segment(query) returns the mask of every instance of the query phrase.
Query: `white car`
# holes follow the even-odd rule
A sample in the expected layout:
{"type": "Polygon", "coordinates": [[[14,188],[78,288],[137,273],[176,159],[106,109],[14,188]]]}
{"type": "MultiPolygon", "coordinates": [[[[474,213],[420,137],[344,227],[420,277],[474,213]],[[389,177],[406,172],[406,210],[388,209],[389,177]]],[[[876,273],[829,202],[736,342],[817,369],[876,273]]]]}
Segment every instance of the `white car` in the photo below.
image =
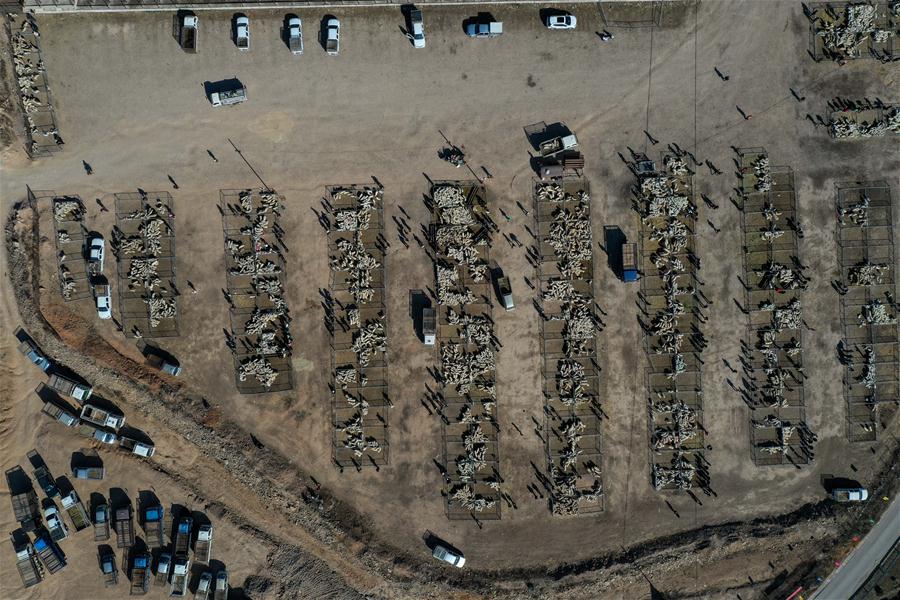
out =
{"type": "Polygon", "coordinates": [[[103,286],[105,290],[98,293],[96,300],[96,307],[99,318],[104,319],[111,319],[112,314],[111,311],[111,298],[108,286],[103,286]]]}
{"type": "Polygon", "coordinates": [[[546,17],[545,24],[548,29],[576,29],[577,24],[577,20],[575,16],[570,14],[559,14],[546,17]]]}
{"type": "Polygon", "coordinates": [[[458,568],[462,568],[465,563],[465,558],[461,555],[459,555],[440,545],[436,545],[433,551],[433,557],[437,559],[445,562],[458,568]]]}
{"type": "Polygon", "coordinates": [[[326,39],[326,53],[329,55],[335,55],[339,54],[340,48],[340,21],[336,18],[330,18],[326,24],[325,41],[326,39]]]}
{"type": "Polygon", "coordinates": [[[58,510],[55,505],[47,507],[44,511],[44,518],[46,522],[46,526],[54,542],[57,542],[68,537],[68,530],[65,524],[60,517],[58,510]]]}
{"type": "Polygon", "coordinates": [[[421,10],[412,10],[410,14],[411,31],[409,36],[415,48],[425,48],[425,42],[424,25],[421,10]]]}
{"type": "Polygon", "coordinates": [[[245,16],[238,16],[235,20],[235,42],[239,50],[243,51],[251,49],[250,48],[249,18],[245,16]]]}
{"type": "Polygon", "coordinates": [[[293,54],[298,55],[303,53],[302,25],[300,17],[291,17],[288,21],[287,35],[289,48],[293,54]]]}
{"type": "Polygon", "coordinates": [[[101,235],[95,235],[90,238],[88,253],[89,262],[97,275],[102,274],[105,255],[105,241],[101,235]]]}

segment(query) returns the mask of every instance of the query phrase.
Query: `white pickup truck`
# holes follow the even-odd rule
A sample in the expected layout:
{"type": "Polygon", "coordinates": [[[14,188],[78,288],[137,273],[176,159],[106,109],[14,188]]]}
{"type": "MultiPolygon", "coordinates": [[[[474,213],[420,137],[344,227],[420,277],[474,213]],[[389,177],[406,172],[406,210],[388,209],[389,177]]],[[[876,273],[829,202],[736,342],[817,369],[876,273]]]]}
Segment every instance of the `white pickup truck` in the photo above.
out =
{"type": "Polygon", "coordinates": [[[326,51],[328,55],[338,55],[340,48],[340,21],[336,18],[329,18],[326,24],[325,41],[326,39],[326,51]]]}

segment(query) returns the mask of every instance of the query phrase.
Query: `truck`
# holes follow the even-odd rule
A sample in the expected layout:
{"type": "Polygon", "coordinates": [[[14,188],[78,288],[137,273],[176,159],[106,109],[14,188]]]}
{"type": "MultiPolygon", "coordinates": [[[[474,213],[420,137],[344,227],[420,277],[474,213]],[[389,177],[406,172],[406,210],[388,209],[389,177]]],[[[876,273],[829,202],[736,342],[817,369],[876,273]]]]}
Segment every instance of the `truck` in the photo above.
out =
{"type": "Polygon", "coordinates": [[[172,359],[168,359],[157,353],[151,353],[147,353],[146,362],[150,365],[164,373],[173,376],[179,376],[182,370],[179,364],[172,359]]]}
{"type": "Polygon", "coordinates": [[[45,534],[37,538],[34,544],[34,548],[41,560],[47,572],[53,574],[63,569],[66,565],[64,557],[57,545],[45,534]]]}
{"type": "Polygon", "coordinates": [[[338,55],[340,48],[340,23],[338,19],[332,17],[327,20],[325,33],[326,47],[326,53],[329,55],[338,55]]]}
{"type": "Polygon", "coordinates": [[[569,134],[564,136],[560,136],[544,141],[539,144],[539,151],[542,157],[547,158],[568,150],[572,150],[578,146],[578,141],[575,134],[569,134]]]}
{"type": "Polygon", "coordinates": [[[114,553],[105,547],[100,549],[99,554],[99,565],[104,577],[104,583],[105,587],[113,587],[117,585],[118,581],[118,572],[114,553]]]}
{"type": "Polygon", "coordinates": [[[48,371],[52,363],[50,361],[40,350],[34,342],[30,339],[27,338],[22,340],[18,346],[19,351],[27,357],[31,362],[39,367],[44,372],[48,371]]]}
{"type": "Polygon", "coordinates": [[[862,502],[868,499],[868,491],[864,488],[858,487],[856,488],[840,488],[832,490],[832,497],[835,501],[843,503],[850,502],[862,502]]]}
{"type": "Polygon", "coordinates": [[[94,467],[72,467],[72,476],[78,479],[101,480],[105,477],[105,467],[101,466],[94,467]]]}
{"type": "Polygon", "coordinates": [[[157,565],[157,569],[155,581],[157,585],[165,585],[168,581],[171,570],[172,557],[170,553],[166,552],[160,554],[157,565]]]}
{"type": "Polygon", "coordinates": [[[217,574],[214,595],[214,600],[227,600],[229,587],[228,582],[228,576],[227,571],[223,570],[217,574]]]}
{"type": "Polygon", "coordinates": [[[189,517],[183,517],[178,523],[176,530],[176,535],[175,539],[174,552],[176,556],[180,554],[186,555],[189,550],[192,532],[193,519],[189,517]]]}
{"type": "Polygon", "coordinates": [[[206,571],[200,575],[194,595],[193,600],[208,600],[212,585],[212,572],[206,571]]]}
{"type": "Polygon", "coordinates": [[[230,90],[212,92],[210,95],[210,102],[215,107],[238,104],[246,101],[247,97],[246,89],[242,86],[230,90]]]}
{"type": "Polygon", "coordinates": [[[15,536],[11,536],[16,557],[16,566],[24,587],[28,588],[41,582],[43,578],[43,569],[37,557],[34,547],[26,537],[22,540],[17,540],[15,536]]]}
{"type": "Polygon", "coordinates": [[[134,556],[132,564],[130,594],[133,595],[145,595],[149,590],[151,571],[150,567],[151,563],[151,555],[145,552],[134,556]]]}
{"type": "Polygon", "coordinates": [[[204,524],[199,527],[194,550],[194,559],[197,563],[208,564],[211,556],[211,549],[213,538],[213,530],[211,524],[204,524]]]}
{"type": "Polygon", "coordinates": [[[96,425],[102,427],[106,427],[117,431],[124,424],[125,418],[121,413],[118,414],[111,410],[104,409],[92,404],[85,403],[82,408],[80,416],[82,420],[96,425]]]}
{"type": "Polygon", "coordinates": [[[626,282],[632,282],[637,281],[640,277],[638,269],[638,248],[636,243],[624,243],[621,250],[622,256],[622,262],[621,266],[622,272],[622,279],[626,282]]]}
{"type": "Polygon", "coordinates": [[[190,575],[190,560],[187,555],[176,555],[172,564],[172,571],[169,597],[184,597],[187,592],[187,586],[190,575]]]}
{"type": "Polygon", "coordinates": [[[303,53],[302,23],[300,17],[293,16],[288,19],[287,24],[286,34],[288,46],[293,55],[299,55],[303,53]]]}
{"type": "Polygon", "coordinates": [[[75,427],[80,423],[79,419],[76,415],[53,402],[47,401],[44,405],[41,412],[48,416],[52,419],[59,422],[68,427],[75,427]]]}
{"type": "Polygon", "coordinates": [[[241,15],[236,17],[235,22],[235,43],[240,51],[249,51],[250,45],[249,18],[245,16],[241,15]]]}
{"type": "Polygon", "coordinates": [[[140,442],[132,438],[124,436],[119,436],[119,443],[120,447],[125,449],[136,455],[146,457],[152,457],[155,452],[155,446],[151,443],[140,442]]]}
{"type": "Polygon", "coordinates": [[[107,431],[90,423],[81,423],[78,430],[79,433],[84,436],[106,444],[114,444],[118,440],[115,432],[107,431]]]}
{"type": "Polygon", "coordinates": [[[514,310],[515,306],[511,288],[511,284],[508,276],[502,275],[495,279],[496,287],[496,292],[501,304],[505,310],[510,311],[514,310]]]}
{"type": "Polygon", "coordinates": [[[421,10],[415,9],[410,11],[410,24],[411,30],[408,35],[415,49],[416,48],[425,48],[425,41],[424,24],[421,10]]]}
{"type": "Polygon", "coordinates": [[[161,547],[165,544],[163,522],[164,524],[164,511],[162,506],[157,505],[144,508],[142,518],[146,541],[147,546],[152,549],[161,547]]]}
{"type": "Polygon", "coordinates": [[[109,506],[106,504],[100,504],[95,507],[93,524],[94,530],[94,541],[105,541],[109,539],[110,535],[110,521],[109,506]]]}
{"type": "Polygon", "coordinates": [[[115,515],[115,528],[117,536],[117,548],[131,548],[135,542],[135,536],[133,524],[133,519],[131,507],[127,505],[116,510],[115,515]]]}
{"type": "Polygon", "coordinates": [[[188,53],[196,53],[198,44],[198,17],[194,15],[184,15],[181,21],[179,32],[179,43],[182,49],[188,53]]]}
{"type": "Polygon", "coordinates": [[[434,346],[436,342],[436,334],[437,330],[436,319],[436,310],[432,308],[424,308],[422,312],[422,332],[424,344],[428,346],[434,346]]]}
{"type": "Polygon", "coordinates": [[[503,31],[503,23],[495,21],[491,18],[487,17],[479,17],[470,20],[465,29],[466,33],[469,37],[490,38],[502,35],[503,31]]]}
{"type": "Polygon", "coordinates": [[[54,374],[49,377],[47,386],[63,395],[71,397],[82,404],[89,399],[93,391],[91,386],[79,383],[69,378],[59,374],[54,374]]]}
{"type": "Polygon", "coordinates": [[[37,520],[40,515],[40,509],[37,495],[33,488],[10,496],[14,512],[15,518],[26,531],[31,531],[35,529],[37,525],[37,520]]]}
{"type": "Polygon", "coordinates": [[[68,530],[65,524],[62,520],[58,510],[55,504],[49,504],[44,510],[44,518],[47,529],[53,542],[58,542],[68,537],[68,530]]]}
{"type": "Polygon", "coordinates": [[[87,513],[82,502],[75,491],[73,490],[67,495],[62,497],[61,500],[63,507],[66,511],[74,527],[76,532],[80,531],[88,527],[90,523],[87,513]]]}
{"type": "Polygon", "coordinates": [[[59,495],[59,491],[55,483],[55,479],[50,472],[47,466],[42,461],[35,450],[33,450],[27,453],[27,456],[32,463],[39,462],[39,466],[34,469],[33,474],[39,485],[48,498],[53,498],[59,495]]]}

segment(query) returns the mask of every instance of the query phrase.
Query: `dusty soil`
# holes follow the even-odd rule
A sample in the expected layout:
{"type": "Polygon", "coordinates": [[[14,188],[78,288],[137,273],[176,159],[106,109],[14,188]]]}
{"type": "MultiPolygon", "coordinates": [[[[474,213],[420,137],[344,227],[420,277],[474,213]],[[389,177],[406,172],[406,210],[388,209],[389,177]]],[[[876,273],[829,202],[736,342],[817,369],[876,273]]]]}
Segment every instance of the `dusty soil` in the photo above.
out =
{"type": "MultiPolygon", "coordinates": [[[[475,593],[524,590],[526,575],[538,592],[565,589],[572,597],[646,593],[648,583],[626,563],[638,563],[659,589],[711,595],[745,585],[759,590],[778,573],[815,557],[814,543],[834,532],[831,520],[807,521],[816,511],[765,526],[763,537],[744,538],[727,524],[786,513],[822,499],[821,474],[853,474],[866,482],[890,448],[846,443],[836,346],[840,333],[838,298],[828,283],[837,275],[833,209],[835,181],[885,179],[896,189],[900,160],[888,153],[892,139],[837,144],[803,118],[806,113],[824,113],[828,97],[898,97],[896,73],[875,61],[858,60],[842,68],[812,62],[805,54],[808,30],[799,6],[792,2],[752,5],[718,2],[689,7],[663,29],[623,29],[606,45],[593,34],[603,26],[594,8],[577,7],[577,32],[547,32],[539,24],[536,7],[500,7],[493,12],[507,24],[500,40],[467,40],[458,28],[465,8],[428,9],[428,50],[415,53],[395,28],[403,22],[394,10],[335,11],[344,25],[340,57],[325,57],[315,42],[316,11],[298,11],[306,26],[306,53],[293,58],[278,40],[282,14],[253,11],[253,50],[239,54],[228,38],[230,13],[203,13],[199,54],[185,56],[171,37],[171,14],[41,16],[42,41],[66,148],[62,155],[29,163],[13,147],[5,154],[1,190],[4,210],[24,197],[25,187],[80,195],[88,207],[87,228],[109,233],[115,221],[95,200],[112,209],[115,192],[168,189],[175,198],[179,288],[194,284],[199,293],[182,295],[181,337],[159,341],[185,366],[181,381],[165,381],[142,368],[134,342],[95,318],[89,301],[61,303],[50,242],[40,239],[39,304],[44,319],[61,342],[42,335],[48,349],[132,412],[162,450],[134,482],[122,481],[132,490],[146,482],[223,504],[236,525],[235,546],[297,544],[311,573],[337,573],[357,589],[388,596],[421,593],[422,580],[448,580],[475,593]],[[385,186],[386,218],[405,208],[412,223],[427,223],[426,180],[469,176],[437,160],[444,133],[494,176],[485,182],[495,204],[514,218],[500,228],[528,241],[528,218],[515,205],[529,203],[530,174],[524,125],[563,120],[579,135],[592,188],[595,240],[602,240],[603,225],[617,225],[636,238],[638,220],[630,208],[631,175],[616,153],[632,148],[652,154],[672,141],[723,169],[723,176],[700,171],[695,185],[721,206],[700,216],[699,247],[707,294],[713,301],[703,375],[713,497],[660,496],[649,487],[646,414],[635,290],[618,282],[598,249],[595,293],[605,313],[600,357],[604,394],[606,512],[597,516],[558,520],[526,489],[545,460],[531,418],[541,419],[538,324],[523,277],[534,278],[522,248],[509,248],[498,235],[491,255],[512,275],[520,309],[497,316],[502,475],[518,510],[506,508],[499,523],[447,522],[439,493],[440,422],[420,404],[435,357],[418,343],[407,315],[408,289],[433,287],[430,261],[416,243],[405,249],[389,224],[388,283],[391,356],[391,465],[379,471],[339,471],[330,465],[329,350],[319,293],[328,283],[327,248],[317,218],[324,185],[378,180],[385,186]],[[819,437],[815,462],[806,468],[755,468],[751,462],[746,407],[728,385],[723,358],[736,364],[746,320],[731,299],[741,298],[740,215],[727,198],[738,181],[730,170],[731,146],[766,146],[774,164],[793,167],[806,237],[800,251],[814,278],[805,298],[808,421],[819,437]],[[218,190],[259,185],[229,141],[233,141],[264,180],[286,197],[287,296],[294,318],[294,391],[244,397],[235,392],[232,364],[222,331],[228,324],[218,190]],[[464,549],[472,571],[458,577],[428,563],[422,536],[426,529],[464,549]],[[235,76],[245,83],[250,100],[242,106],[213,110],[204,98],[202,83],[235,76]],[[300,500],[311,475],[336,502],[324,519],[300,500]],[[733,28],[734,10],[742,11],[742,29],[733,28]],[[732,76],[724,83],[713,72],[714,65],[732,76]],[[681,536],[706,525],[725,528],[681,536]],[[740,117],[736,104],[754,115],[750,122],[740,117]],[[663,143],[648,146],[645,128],[663,143]],[[799,104],[789,86],[807,97],[799,104]],[[702,224],[709,217],[722,233],[702,224]]],[[[37,415],[37,374],[16,355],[4,360],[20,400],[6,409],[11,465],[60,434],[37,415]]],[[[222,561],[245,577],[256,564],[236,554],[222,561]]],[[[10,294],[4,294],[10,329],[19,323],[10,294]]]]}

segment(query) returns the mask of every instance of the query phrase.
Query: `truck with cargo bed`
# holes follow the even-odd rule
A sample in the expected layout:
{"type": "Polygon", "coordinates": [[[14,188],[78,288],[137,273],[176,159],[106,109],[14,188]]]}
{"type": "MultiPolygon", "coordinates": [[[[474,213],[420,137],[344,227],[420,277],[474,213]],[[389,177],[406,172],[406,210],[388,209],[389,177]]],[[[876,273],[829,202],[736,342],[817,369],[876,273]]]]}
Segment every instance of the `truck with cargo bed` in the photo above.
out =
{"type": "Polygon", "coordinates": [[[74,526],[76,532],[88,527],[90,523],[87,513],[82,502],[75,491],[73,490],[61,499],[62,504],[74,526]]]}
{"type": "Polygon", "coordinates": [[[53,542],[59,542],[68,537],[68,530],[55,504],[50,503],[44,510],[44,518],[47,529],[53,542]]]}
{"type": "Polygon", "coordinates": [[[115,557],[114,553],[107,549],[101,549],[99,553],[99,565],[104,577],[104,583],[105,587],[113,587],[117,585],[118,581],[118,574],[115,557]]]}
{"type": "Polygon", "coordinates": [[[89,399],[93,391],[91,386],[79,383],[67,377],[58,374],[54,374],[49,377],[47,386],[63,395],[71,397],[82,404],[89,399]]]}
{"type": "Polygon", "coordinates": [[[194,550],[194,558],[197,563],[208,564],[211,556],[211,547],[213,539],[213,530],[211,524],[203,524],[198,529],[197,538],[194,550]]]}
{"type": "Polygon", "coordinates": [[[17,541],[13,535],[13,544],[16,555],[16,567],[24,587],[28,588],[41,582],[43,578],[43,570],[33,546],[27,539],[23,541],[17,541]]]}
{"type": "Polygon", "coordinates": [[[248,51],[250,47],[249,17],[241,15],[236,17],[235,22],[235,43],[239,50],[244,51],[248,51]]]}
{"type": "Polygon", "coordinates": [[[174,548],[174,553],[177,557],[178,554],[187,554],[189,550],[192,533],[193,519],[189,517],[185,517],[180,519],[177,526],[174,548]]]}
{"type": "Polygon", "coordinates": [[[850,502],[862,502],[868,499],[868,491],[864,488],[858,487],[860,488],[844,488],[834,489],[832,492],[832,497],[835,501],[843,503],[850,502]]]}
{"type": "Polygon", "coordinates": [[[145,534],[147,546],[152,549],[161,547],[165,544],[163,522],[164,524],[164,511],[162,506],[157,505],[144,508],[142,517],[143,527],[145,534]]]}
{"type": "Polygon", "coordinates": [[[45,356],[31,339],[23,339],[18,346],[19,351],[27,357],[31,362],[39,367],[43,371],[48,371],[51,365],[50,360],[45,356]]]}
{"type": "Polygon", "coordinates": [[[96,425],[101,427],[105,427],[117,430],[123,426],[125,418],[123,414],[108,410],[86,402],[82,407],[80,416],[82,420],[96,425]]]}
{"type": "Polygon", "coordinates": [[[201,575],[198,581],[195,593],[194,594],[193,600],[208,600],[212,587],[212,573],[208,571],[204,571],[201,575]]]}
{"type": "Polygon", "coordinates": [[[68,427],[74,427],[78,425],[80,421],[76,415],[53,402],[47,401],[44,405],[41,412],[48,416],[52,419],[59,422],[68,427]]]}
{"type": "Polygon", "coordinates": [[[190,560],[187,555],[176,555],[172,564],[172,571],[169,597],[184,597],[187,592],[187,586],[190,575],[190,560]]]}
{"type": "Polygon", "coordinates": [[[437,330],[436,317],[436,310],[432,308],[424,308],[422,312],[422,332],[424,345],[433,346],[436,344],[436,334],[437,330]]]}
{"type": "MultiPolygon", "coordinates": [[[[10,495],[15,518],[26,531],[33,531],[37,525],[37,520],[40,516],[40,508],[37,495],[34,489],[30,488],[22,492],[10,495]]],[[[6,472],[8,481],[10,472],[17,469],[12,469],[6,472]]]]}
{"type": "Polygon", "coordinates": [[[39,465],[34,469],[33,474],[39,485],[48,498],[53,498],[59,495],[59,491],[55,483],[55,479],[50,472],[47,466],[40,457],[36,450],[32,450],[27,453],[27,457],[33,465],[39,465]]]}
{"type": "Polygon", "coordinates": [[[495,280],[496,288],[496,292],[501,304],[507,312],[515,309],[514,301],[511,288],[511,284],[508,276],[502,275],[495,280]]]}
{"type": "Polygon", "coordinates": [[[159,555],[155,580],[157,585],[165,585],[168,581],[171,570],[172,558],[171,553],[165,552],[159,555]]]}
{"type": "Polygon", "coordinates": [[[133,524],[133,518],[132,511],[130,506],[125,506],[116,510],[115,515],[115,528],[117,536],[117,548],[131,548],[135,542],[135,536],[133,524]]]}
{"type": "Polygon", "coordinates": [[[216,577],[214,597],[214,600],[227,600],[229,587],[227,571],[223,570],[218,573],[216,577]]]}
{"type": "Polygon", "coordinates": [[[237,104],[246,101],[247,97],[246,89],[243,87],[238,87],[231,90],[212,92],[210,95],[210,102],[215,107],[231,105],[237,104]]]}
{"type": "Polygon", "coordinates": [[[340,21],[336,18],[329,18],[326,23],[325,30],[326,52],[329,55],[338,55],[340,48],[340,21]]]}
{"type": "Polygon", "coordinates": [[[105,467],[101,466],[97,466],[93,467],[72,467],[72,475],[77,479],[102,480],[105,475],[105,467]]]}
{"type": "Polygon", "coordinates": [[[119,436],[119,443],[120,447],[125,449],[136,455],[146,457],[152,457],[155,452],[155,446],[151,443],[140,442],[132,438],[124,436],[119,436]]]}
{"type": "Polygon", "coordinates": [[[182,49],[188,53],[196,53],[198,45],[198,30],[199,20],[197,16],[193,15],[185,15],[181,20],[179,32],[179,43],[182,49]]]}
{"type": "Polygon", "coordinates": [[[157,353],[148,353],[146,357],[146,363],[164,373],[173,376],[179,376],[182,370],[179,364],[172,359],[164,357],[157,353]]]}
{"type": "Polygon", "coordinates": [[[105,541],[109,539],[110,535],[110,519],[109,506],[106,504],[100,504],[95,507],[93,524],[94,530],[94,541],[105,541]]]}
{"type": "Polygon", "coordinates": [[[91,423],[83,423],[80,423],[80,425],[77,432],[84,436],[106,444],[113,444],[118,440],[115,432],[107,431],[91,423]]]}
{"type": "Polygon", "coordinates": [[[293,16],[288,19],[286,31],[288,46],[292,54],[299,55],[303,53],[302,21],[299,17],[293,16]]]}
{"type": "Polygon", "coordinates": [[[48,573],[53,574],[63,569],[67,565],[61,551],[55,543],[51,540],[47,534],[43,534],[34,542],[34,547],[44,566],[48,573]]]}
{"type": "Polygon", "coordinates": [[[626,282],[633,282],[639,280],[638,261],[638,248],[636,243],[624,243],[621,250],[622,254],[622,262],[621,266],[622,272],[622,279],[626,282]]]}
{"type": "Polygon", "coordinates": [[[149,591],[151,574],[150,570],[151,560],[151,555],[147,552],[134,556],[131,571],[131,578],[130,595],[144,595],[149,591]]]}

